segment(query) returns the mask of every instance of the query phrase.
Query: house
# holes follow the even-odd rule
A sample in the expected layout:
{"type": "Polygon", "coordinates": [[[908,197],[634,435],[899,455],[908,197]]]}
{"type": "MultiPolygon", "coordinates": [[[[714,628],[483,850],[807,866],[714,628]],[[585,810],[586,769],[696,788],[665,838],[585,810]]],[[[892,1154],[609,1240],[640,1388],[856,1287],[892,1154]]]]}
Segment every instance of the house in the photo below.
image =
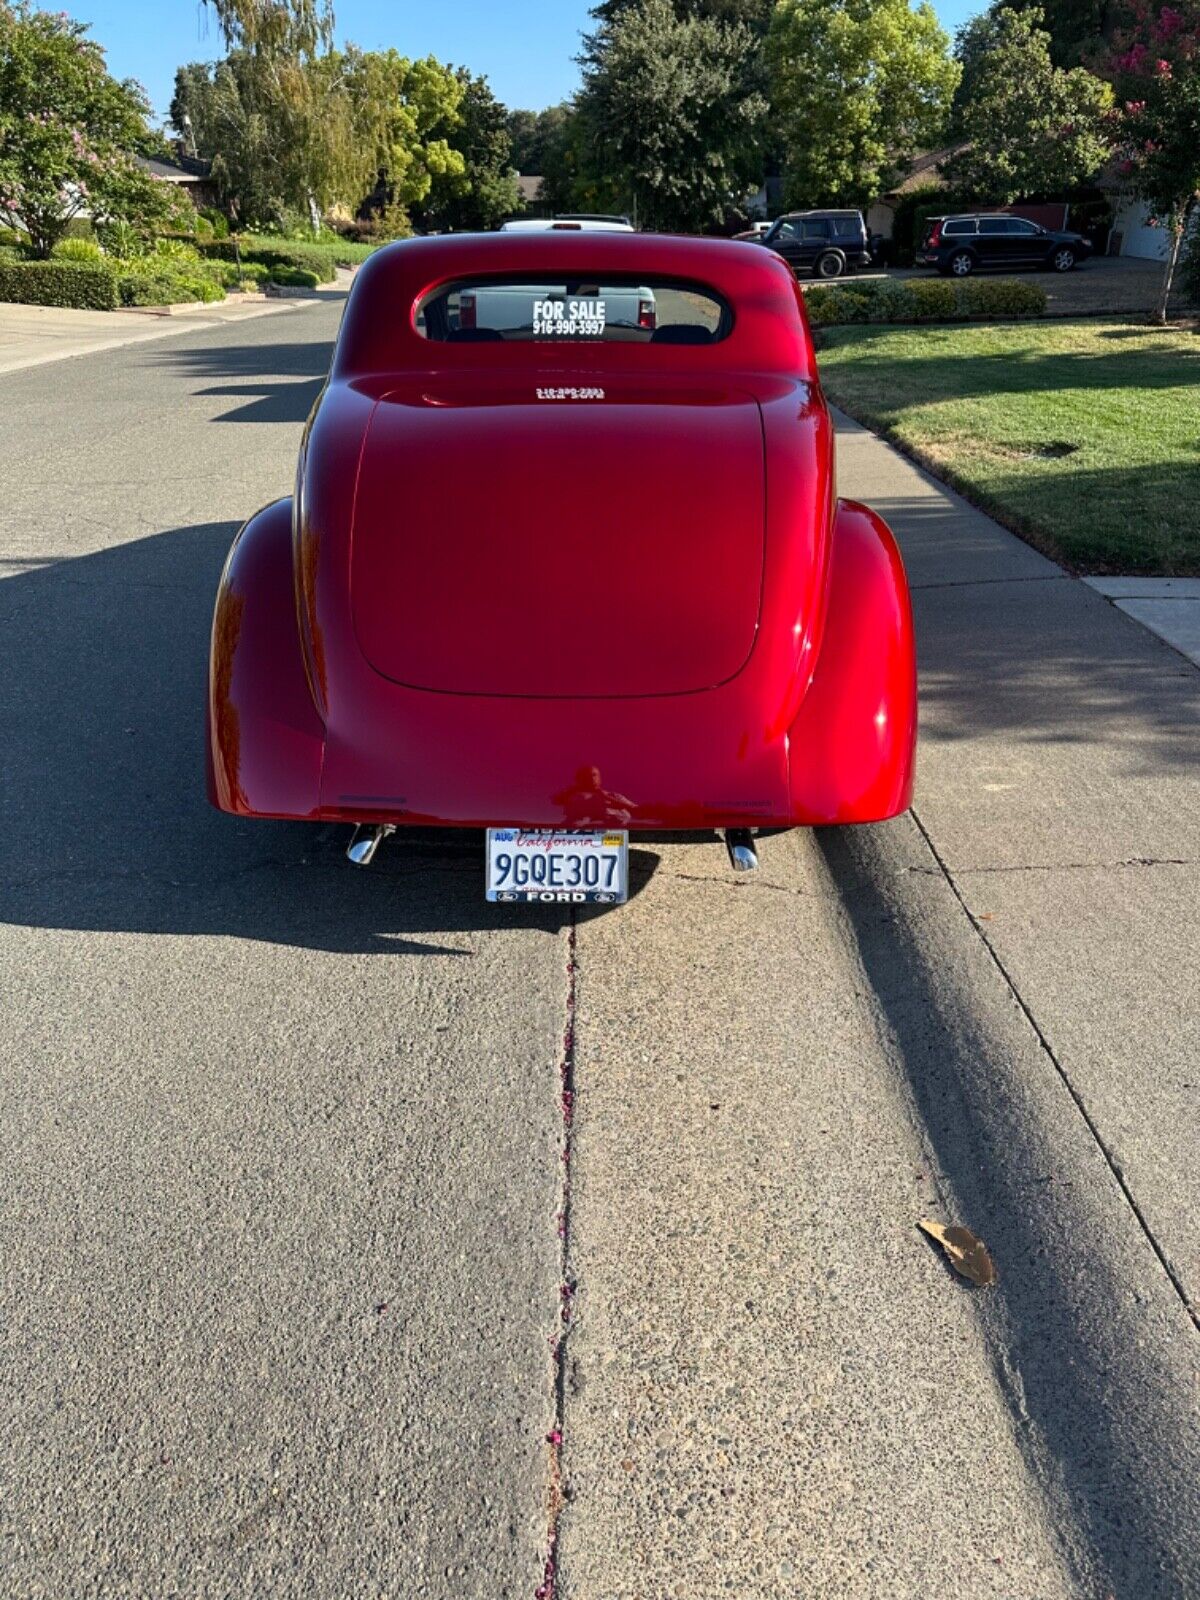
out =
{"type": "Polygon", "coordinates": [[[543,180],[541,175],[518,175],[517,183],[521,201],[523,214],[533,217],[548,215],[548,209],[542,197],[543,180]]]}
{"type": "Polygon", "coordinates": [[[905,176],[890,190],[881,196],[868,208],[865,219],[869,235],[878,235],[885,239],[892,239],[897,206],[902,199],[916,191],[931,188],[946,188],[946,182],[941,170],[942,164],[964,147],[960,142],[935,150],[918,153],[913,159],[905,176]]]}
{"type": "MultiPolygon", "coordinates": [[[[1170,251],[1170,235],[1168,229],[1160,223],[1153,223],[1148,205],[1134,196],[1118,191],[1110,194],[1114,217],[1107,254],[1153,261],[1166,261],[1170,251]]],[[[1195,211],[1192,218],[1192,232],[1200,231],[1200,211],[1195,211]]]]}
{"type": "Polygon", "coordinates": [[[169,160],[156,157],[134,157],[138,164],[154,178],[175,185],[190,198],[197,210],[215,206],[219,203],[215,186],[211,178],[211,162],[185,154],[181,146],[177,146],[174,158],[169,160]]]}

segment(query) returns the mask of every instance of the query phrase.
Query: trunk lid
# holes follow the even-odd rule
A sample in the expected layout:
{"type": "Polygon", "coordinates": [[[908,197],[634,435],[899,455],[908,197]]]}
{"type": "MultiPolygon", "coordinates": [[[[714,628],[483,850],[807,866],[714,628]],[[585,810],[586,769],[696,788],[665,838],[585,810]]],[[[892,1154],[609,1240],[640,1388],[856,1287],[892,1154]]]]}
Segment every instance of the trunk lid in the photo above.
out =
{"type": "Polygon", "coordinates": [[[759,617],[764,547],[764,449],[760,410],[752,396],[726,387],[619,381],[609,375],[533,374],[516,379],[482,374],[392,391],[377,404],[365,438],[355,501],[351,564],[352,608],[360,649],[377,672],[410,686],[450,693],[571,698],[678,694],[712,687],[736,675],[752,651],[759,617]]]}

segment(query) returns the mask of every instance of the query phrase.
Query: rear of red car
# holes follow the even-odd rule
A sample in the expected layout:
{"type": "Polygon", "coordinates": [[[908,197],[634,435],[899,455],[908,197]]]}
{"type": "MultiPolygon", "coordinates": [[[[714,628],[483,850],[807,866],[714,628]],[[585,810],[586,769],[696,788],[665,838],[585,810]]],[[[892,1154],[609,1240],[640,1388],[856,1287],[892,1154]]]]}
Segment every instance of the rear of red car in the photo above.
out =
{"type": "MultiPolygon", "coordinates": [[[[875,818],[902,809],[909,799],[915,702],[907,595],[895,546],[877,518],[834,503],[831,430],[796,289],[785,266],[752,246],[603,235],[544,235],[404,244],[371,260],[352,292],[330,382],[310,424],[301,473],[302,499],[286,537],[298,637],[241,577],[236,548],[218,606],[210,705],[211,793],[226,810],[361,822],[484,826],[504,835],[577,830],[732,829],[875,818]],[[250,635],[273,629],[277,682],[251,682],[240,664],[270,653],[250,635]],[[273,777],[260,749],[273,742],[282,768],[273,777]]],[[[281,544],[280,517],[269,510],[241,541],[281,544]]]]}

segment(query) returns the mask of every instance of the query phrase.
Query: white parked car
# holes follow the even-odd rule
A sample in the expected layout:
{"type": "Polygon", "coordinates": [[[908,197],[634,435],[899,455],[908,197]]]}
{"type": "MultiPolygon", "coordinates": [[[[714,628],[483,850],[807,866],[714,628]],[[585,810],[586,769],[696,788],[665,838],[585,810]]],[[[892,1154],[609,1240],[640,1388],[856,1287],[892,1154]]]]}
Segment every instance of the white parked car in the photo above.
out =
{"type": "Polygon", "coordinates": [[[553,218],[515,219],[505,222],[500,228],[500,232],[567,231],[635,232],[629,217],[616,215],[584,214],[564,214],[553,218]]]}
{"type": "Polygon", "coordinates": [[[657,302],[652,288],[632,285],[615,286],[572,280],[553,283],[480,285],[463,288],[450,296],[448,307],[455,332],[461,338],[511,338],[604,337],[607,330],[618,329],[629,339],[650,338],[657,326],[657,302]]]}

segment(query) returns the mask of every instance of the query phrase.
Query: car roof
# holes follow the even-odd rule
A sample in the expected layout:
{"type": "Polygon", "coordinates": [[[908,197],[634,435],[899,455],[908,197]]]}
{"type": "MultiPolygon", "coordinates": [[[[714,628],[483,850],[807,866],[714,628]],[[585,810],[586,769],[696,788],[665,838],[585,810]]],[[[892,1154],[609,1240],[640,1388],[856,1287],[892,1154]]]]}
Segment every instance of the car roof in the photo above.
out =
{"type": "Polygon", "coordinates": [[[781,214],[776,220],[789,220],[793,218],[818,217],[862,217],[861,211],[851,208],[811,208],[807,210],[793,211],[781,214]]]}
{"type": "Polygon", "coordinates": [[[645,371],[640,345],[618,341],[586,347],[515,342],[495,345],[431,344],[416,331],[413,314],[420,299],[444,285],[472,278],[502,281],[509,275],[539,281],[560,276],[654,284],[658,281],[706,288],[727,301],[734,315],[730,335],[711,347],[663,347],[661,365],[692,365],[715,374],[724,369],[816,381],[811,342],[799,310],[799,296],[791,268],[777,255],[752,242],[618,231],[515,231],[435,236],[399,241],[375,251],[358,269],[345,312],[332,367],[334,379],[361,379],[406,371],[485,366],[499,370],[575,369],[585,364],[627,370],[635,359],[645,371]]]}

